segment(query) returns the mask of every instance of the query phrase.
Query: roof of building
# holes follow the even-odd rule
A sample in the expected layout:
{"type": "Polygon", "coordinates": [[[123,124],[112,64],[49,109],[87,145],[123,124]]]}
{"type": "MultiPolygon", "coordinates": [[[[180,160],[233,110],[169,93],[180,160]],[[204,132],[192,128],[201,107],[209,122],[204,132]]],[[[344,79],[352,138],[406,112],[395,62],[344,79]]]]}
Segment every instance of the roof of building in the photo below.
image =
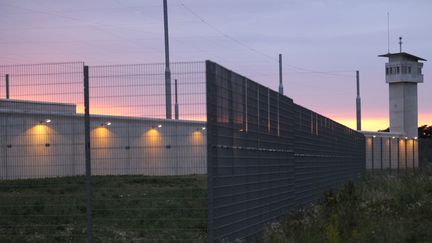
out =
{"type": "Polygon", "coordinates": [[[416,56],[405,52],[400,52],[398,53],[389,53],[381,55],[378,56],[381,57],[390,57],[388,58],[392,57],[401,56],[417,60],[426,61],[427,61],[427,60],[416,56]]]}

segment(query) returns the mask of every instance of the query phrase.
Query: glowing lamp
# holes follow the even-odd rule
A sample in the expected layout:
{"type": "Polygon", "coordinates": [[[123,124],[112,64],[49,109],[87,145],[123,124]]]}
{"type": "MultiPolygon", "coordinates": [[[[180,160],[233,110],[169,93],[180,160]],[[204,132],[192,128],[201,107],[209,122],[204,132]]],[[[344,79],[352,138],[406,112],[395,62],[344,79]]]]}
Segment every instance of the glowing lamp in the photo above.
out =
{"type": "Polygon", "coordinates": [[[42,120],[38,123],[43,124],[48,124],[52,122],[52,120],[50,119],[44,119],[46,120],[42,120]]]}
{"type": "Polygon", "coordinates": [[[158,128],[162,128],[164,126],[161,124],[156,125],[158,126],[153,126],[150,128],[154,129],[158,128]]]}
{"type": "Polygon", "coordinates": [[[104,127],[111,126],[112,124],[112,123],[108,121],[109,122],[102,123],[101,126],[104,127]]]}

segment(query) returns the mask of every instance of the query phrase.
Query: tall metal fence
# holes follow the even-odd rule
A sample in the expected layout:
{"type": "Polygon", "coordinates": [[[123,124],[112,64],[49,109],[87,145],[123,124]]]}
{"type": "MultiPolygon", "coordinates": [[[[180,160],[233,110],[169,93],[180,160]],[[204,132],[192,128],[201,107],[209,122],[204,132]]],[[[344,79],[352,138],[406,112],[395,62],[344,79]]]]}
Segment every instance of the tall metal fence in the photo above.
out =
{"type": "Polygon", "coordinates": [[[208,203],[209,213],[208,232],[209,242],[231,242],[236,240],[257,241],[267,225],[296,207],[312,202],[320,197],[326,191],[338,189],[341,185],[349,180],[356,180],[365,169],[365,145],[364,136],[329,119],[295,104],[291,99],[209,61],[206,63],[207,77],[208,153],[208,203]]]}
{"type": "Polygon", "coordinates": [[[171,63],[173,105],[177,103],[176,119],[165,119],[165,64],[97,66],[86,66],[82,63],[66,63],[31,65],[0,66],[0,74],[3,78],[0,87],[0,135],[1,139],[0,162],[0,242],[82,242],[86,241],[107,242],[206,242],[207,219],[206,138],[205,67],[203,62],[171,63]]]}
{"type": "Polygon", "coordinates": [[[0,89],[0,242],[7,242],[231,242],[237,239],[249,240],[258,239],[265,226],[290,210],[314,201],[326,191],[336,189],[349,180],[355,180],[364,168],[364,139],[362,135],[294,103],[291,99],[209,61],[207,62],[171,63],[173,119],[166,119],[165,64],[86,66],[82,62],[29,65],[0,66],[0,76],[4,77],[0,89]]]}

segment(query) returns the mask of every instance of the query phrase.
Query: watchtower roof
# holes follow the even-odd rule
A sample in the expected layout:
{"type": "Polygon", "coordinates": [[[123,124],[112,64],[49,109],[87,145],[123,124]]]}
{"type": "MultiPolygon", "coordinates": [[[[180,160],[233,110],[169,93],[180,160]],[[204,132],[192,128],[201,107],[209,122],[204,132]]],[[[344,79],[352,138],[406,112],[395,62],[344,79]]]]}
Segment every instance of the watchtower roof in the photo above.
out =
{"type": "Polygon", "coordinates": [[[405,52],[401,52],[397,53],[389,53],[381,55],[378,56],[381,57],[389,57],[387,58],[401,57],[412,60],[417,61],[427,61],[427,60],[416,56],[405,52]]]}

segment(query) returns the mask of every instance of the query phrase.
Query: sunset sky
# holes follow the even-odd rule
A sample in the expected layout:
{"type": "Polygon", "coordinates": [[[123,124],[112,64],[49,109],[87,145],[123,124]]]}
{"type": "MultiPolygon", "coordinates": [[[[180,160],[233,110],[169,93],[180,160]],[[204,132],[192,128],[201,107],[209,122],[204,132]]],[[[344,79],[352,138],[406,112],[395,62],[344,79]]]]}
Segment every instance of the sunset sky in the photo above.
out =
{"type": "MultiPolygon", "coordinates": [[[[353,128],[355,127],[355,69],[360,71],[363,120],[363,129],[367,131],[388,128],[388,88],[384,78],[384,66],[387,59],[376,56],[387,52],[387,12],[390,12],[390,52],[398,52],[398,37],[403,36],[403,50],[426,59],[423,70],[425,82],[419,85],[419,125],[432,123],[432,46],[432,1],[426,0],[405,1],[399,0],[365,1],[345,0],[259,0],[220,0],[216,1],[190,0],[169,0],[170,48],[172,61],[194,61],[211,60],[275,90],[278,86],[278,71],[277,54],[282,53],[284,57],[284,93],[298,103],[353,128]]],[[[0,0],[0,32],[0,65],[28,63],[83,61],[89,65],[142,63],[164,62],[164,56],[162,0],[143,1],[139,0],[60,1],[48,0],[0,0]]]]}

